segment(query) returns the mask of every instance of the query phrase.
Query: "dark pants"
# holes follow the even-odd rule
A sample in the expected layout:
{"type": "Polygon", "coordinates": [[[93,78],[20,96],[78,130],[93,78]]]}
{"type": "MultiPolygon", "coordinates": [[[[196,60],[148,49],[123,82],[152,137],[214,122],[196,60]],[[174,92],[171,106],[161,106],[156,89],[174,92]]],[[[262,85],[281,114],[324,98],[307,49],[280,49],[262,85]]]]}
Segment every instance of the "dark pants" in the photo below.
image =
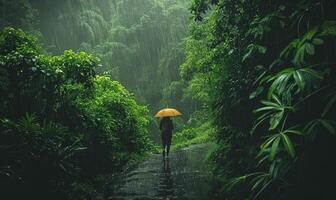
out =
{"type": "Polygon", "coordinates": [[[172,137],[172,132],[170,131],[164,131],[161,133],[162,141],[163,148],[166,148],[167,146],[167,153],[168,153],[170,148],[172,137]]]}

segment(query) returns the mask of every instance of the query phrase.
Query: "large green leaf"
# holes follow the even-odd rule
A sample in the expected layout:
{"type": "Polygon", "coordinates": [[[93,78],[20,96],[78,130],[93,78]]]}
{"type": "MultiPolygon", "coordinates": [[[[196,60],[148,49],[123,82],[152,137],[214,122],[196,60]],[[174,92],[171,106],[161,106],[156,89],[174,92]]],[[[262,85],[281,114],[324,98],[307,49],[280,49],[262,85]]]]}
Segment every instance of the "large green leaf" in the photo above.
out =
{"type": "Polygon", "coordinates": [[[294,129],[297,127],[293,127],[288,129],[287,129],[282,132],[282,133],[286,134],[284,133],[291,133],[301,136],[305,135],[299,130],[294,129]]]}
{"type": "Polygon", "coordinates": [[[268,97],[270,98],[275,94],[288,94],[288,91],[292,91],[291,90],[296,88],[296,91],[300,92],[302,94],[309,93],[313,91],[308,91],[312,88],[312,85],[316,85],[316,83],[320,83],[323,78],[322,73],[316,70],[309,67],[304,67],[306,68],[298,68],[300,69],[292,68],[287,68],[283,70],[273,77],[268,80],[272,83],[268,93],[268,97]]]}
{"type": "Polygon", "coordinates": [[[264,151],[271,146],[274,142],[279,136],[280,135],[276,134],[271,136],[260,146],[262,152],[263,151],[264,151]]]}
{"type": "MultiPolygon", "coordinates": [[[[292,141],[289,137],[288,135],[290,134],[294,134],[299,136],[303,136],[302,132],[297,129],[299,127],[292,127],[276,134],[271,135],[260,147],[260,155],[257,157],[263,156],[266,154],[270,160],[274,160],[274,159],[277,154],[285,149],[288,154],[292,157],[295,157],[295,150],[294,145],[292,141]]],[[[262,157],[263,161],[259,161],[259,162],[263,162],[265,158],[266,157],[262,157]]]]}
{"type": "Polygon", "coordinates": [[[283,104],[279,97],[275,95],[272,95],[272,99],[270,100],[264,100],[260,102],[265,106],[254,110],[255,113],[258,113],[263,112],[263,113],[256,121],[254,126],[252,130],[252,134],[257,127],[258,126],[267,119],[269,119],[269,130],[273,130],[277,128],[282,120],[285,113],[294,109],[293,107],[283,104]]]}
{"type": "Polygon", "coordinates": [[[270,120],[270,125],[269,130],[272,130],[276,128],[280,123],[284,115],[284,110],[281,111],[273,115],[270,120]]]}
{"type": "Polygon", "coordinates": [[[292,142],[288,136],[286,134],[282,133],[281,133],[284,146],[287,152],[288,152],[291,157],[294,157],[295,155],[295,150],[292,142]]]}
{"type": "Polygon", "coordinates": [[[316,134],[316,129],[317,131],[319,127],[323,127],[324,128],[330,133],[334,135],[336,135],[335,123],[336,123],[335,121],[327,119],[319,118],[321,119],[316,119],[311,121],[306,125],[304,129],[305,133],[305,134],[309,135],[316,134]]]}
{"type": "Polygon", "coordinates": [[[280,58],[287,59],[292,57],[293,59],[293,63],[298,66],[302,66],[305,62],[306,58],[315,54],[315,46],[323,44],[325,42],[319,37],[324,36],[331,36],[335,34],[335,24],[336,23],[328,21],[330,22],[326,22],[321,26],[316,26],[309,30],[305,35],[300,38],[293,40],[282,52],[281,51],[280,58]]]}
{"type": "Polygon", "coordinates": [[[276,138],[273,142],[269,156],[270,160],[273,160],[279,149],[279,145],[281,137],[280,139],[280,137],[276,137],[276,138]]]}
{"type": "Polygon", "coordinates": [[[328,132],[334,135],[336,135],[336,131],[334,125],[335,122],[331,120],[323,119],[318,120],[320,121],[324,128],[328,130],[328,132]]]}
{"type": "Polygon", "coordinates": [[[266,112],[262,115],[259,117],[258,118],[255,122],[250,132],[251,136],[252,135],[258,126],[263,123],[263,122],[271,117],[270,113],[272,113],[272,111],[267,111],[269,112],[266,112]]]}

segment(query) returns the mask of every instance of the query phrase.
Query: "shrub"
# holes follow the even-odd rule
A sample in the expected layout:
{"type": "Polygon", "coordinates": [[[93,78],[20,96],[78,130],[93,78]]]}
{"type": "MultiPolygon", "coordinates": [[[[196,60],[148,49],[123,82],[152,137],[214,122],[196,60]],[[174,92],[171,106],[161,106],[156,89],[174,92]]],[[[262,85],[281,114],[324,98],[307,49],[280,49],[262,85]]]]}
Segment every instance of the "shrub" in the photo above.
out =
{"type": "Polygon", "coordinates": [[[147,116],[148,112],[147,108],[137,104],[133,95],[120,84],[107,76],[96,76],[94,69],[99,66],[99,59],[84,52],[76,53],[70,50],[59,56],[45,55],[41,53],[41,48],[34,37],[28,35],[19,29],[6,28],[0,32],[0,113],[0,153],[2,157],[0,164],[1,186],[14,198],[38,198],[65,199],[73,195],[74,190],[95,187],[85,184],[91,182],[96,177],[115,172],[133,158],[143,154],[151,146],[146,128],[148,121],[147,116]]]}

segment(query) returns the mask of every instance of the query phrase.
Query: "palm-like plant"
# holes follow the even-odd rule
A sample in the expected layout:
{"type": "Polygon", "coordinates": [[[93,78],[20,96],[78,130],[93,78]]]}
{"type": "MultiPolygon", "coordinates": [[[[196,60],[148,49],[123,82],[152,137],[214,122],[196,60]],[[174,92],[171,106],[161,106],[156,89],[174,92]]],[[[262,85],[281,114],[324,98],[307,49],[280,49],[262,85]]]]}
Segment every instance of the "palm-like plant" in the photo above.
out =
{"type": "Polygon", "coordinates": [[[264,100],[260,102],[265,106],[254,110],[255,113],[262,113],[256,121],[256,122],[252,130],[252,134],[258,126],[268,119],[269,119],[269,130],[273,130],[278,127],[278,126],[286,113],[294,110],[294,107],[292,106],[287,105],[283,102],[280,99],[277,95],[272,95],[270,100],[264,100]]]}
{"type": "Polygon", "coordinates": [[[21,178],[26,176],[20,168],[27,166],[26,173],[43,173],[35,171],[37,169],[29,168],[28,166],[39,166],[43,169],[46,176],[53,176],[59,172],[60,177],[65,176],[74,172],[77,170],[76,164],[73,159],[77,153],[86,149],[80,143],[80,139],[68,138],[64,136],[70,135],[64,127],[54,122],[43,122],[41,125],[34,114],[27,114],[16,122],[6,119],[2,119],[0,123],[1,127],[4,128],[4,133],[12,136],[12,140],[5,140],[6,143],[1,143],[0,150],[9,156],[2,161],[7,164],[0,167],[0,174],[19,181],[27,181],[21,178]]]}
{"type": "Polygon", "coordinates": [[[327,74],[326,71],[332,71],[332,68],[325,68],[331,63],[315,63],[307,66],[307,59],[315,54],[316,46],[322,45],[327,37],[335,37],[336,22],[325,22],[320,27],[315,27],[309,31],[301,38],[295,40],[288,45],[282,52],[279,59],[291,59],[291,62],[294,67],[284,68],[275,75],[267,75],[266,71],[259,77],[260,85],[266,83],[270,85],[267,94],[267,100],[261,100],[262,106],[253,111],[259,115],[250,133],[254,133],[267,123],[269,123],[266,138],[260,145],[260,151],[258,155],[259,165],[268,168],[268,172],[262,172],[254,173],[240,177],[231,182],[235,184],[244,181],[249,178],[249,185],[254,199],[258,198],[272,183],[284,184],[288,184],[285,180],[286,175],[295,162],[298,155],[296,149],[301,145],[314,141],[316,135],[319,131],[323,130],[335,135],[336,133],[336,123],[330,112],[335,105],[336,99],[336,94],[334,86],[328,84],[325,80],[327,74]],[[302,112],[307,106],[306,102],[314,98],[322,92],[327,92],[331,94],[326,98],[325,105],[320,111],[320,118],[314,118],[313,116],[307,115],[304,120],[295,121],[295,118],[287,119],[297,112],[302,112]],[[301,121],[305,121],[305,123],[300,125],[301,121]],[[304,140],[308,138],[311,140],[304,140]]]}

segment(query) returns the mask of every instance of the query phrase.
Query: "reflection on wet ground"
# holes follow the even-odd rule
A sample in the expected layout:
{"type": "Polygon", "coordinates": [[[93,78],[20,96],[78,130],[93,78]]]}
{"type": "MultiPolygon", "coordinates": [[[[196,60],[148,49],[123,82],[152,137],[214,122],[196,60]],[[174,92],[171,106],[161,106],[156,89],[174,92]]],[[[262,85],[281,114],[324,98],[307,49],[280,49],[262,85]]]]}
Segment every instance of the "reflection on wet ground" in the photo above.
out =
{"type": "Polygon", "coordinates": [[[211,144],[200,144],[174,152],[173,151],[168,159],[163,159],[161,155],[157,154],[151,156],[141,163],[134,170],[129,170],[124,174],[119,176],[117,183],[110,186],[104,195],[105,199],[120,200],[210,200],[208,192],[208,185],[206,179],[209,173],[204,159],[211,144]]]}

